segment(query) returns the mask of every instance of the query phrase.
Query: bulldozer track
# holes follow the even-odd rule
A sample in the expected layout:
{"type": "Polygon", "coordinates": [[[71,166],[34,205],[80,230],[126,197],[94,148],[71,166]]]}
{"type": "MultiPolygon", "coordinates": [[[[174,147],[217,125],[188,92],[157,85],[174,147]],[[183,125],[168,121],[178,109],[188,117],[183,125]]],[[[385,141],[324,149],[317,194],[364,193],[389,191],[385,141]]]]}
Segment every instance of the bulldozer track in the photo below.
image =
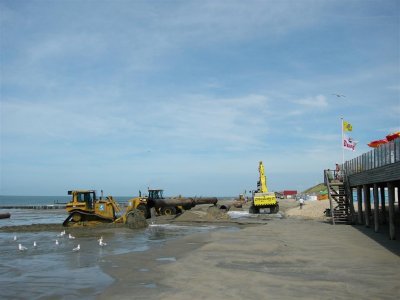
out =
{"type": "MultiPolygon", "coordinates": [[[[80,210],[73,210],[64,221],[63,224],[64,227],[67,227],[69,223],[70,223],[73,216],[73,215],[77,213],[84,216],[88,216],[92,217],[97,218],[97,220],[105,222],[113,222],[113,220],[111,219],[105,218],[101,216],[94,213],[90,213],[80,210]]],[[[84,221],[86,220],[81,220],[81,222],[84,221]]]]}

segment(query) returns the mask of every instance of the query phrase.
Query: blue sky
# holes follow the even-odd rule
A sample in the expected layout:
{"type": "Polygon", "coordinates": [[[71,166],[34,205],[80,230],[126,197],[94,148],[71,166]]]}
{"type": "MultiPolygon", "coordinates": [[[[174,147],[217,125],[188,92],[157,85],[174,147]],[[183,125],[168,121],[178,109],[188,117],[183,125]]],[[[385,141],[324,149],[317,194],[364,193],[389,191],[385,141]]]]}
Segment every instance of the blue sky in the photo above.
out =
{"type": "Polygon", "coordinates": [[[332,168],[342,158],[340,116],[353,125],[352,137],[359,142],[356,153],[346,151],[345,158],[349,159],[369,150],[367,143],[400,129],[400,66],[399,31],[400,7],[398,1],[174,1],[7,1],[0,0],[1,44],[1,162],[0,195],[65,195],[68,189],[103,189],[106,194],[132,196],[151,187],[165,188],[166,195],[233,196],[256,187],[259,160],[264,162],[270,190],[296,189],[303,190],[323,180],[323,169],[332,168]],[[338,99],[334,93],[347,95],[338,99]]]}

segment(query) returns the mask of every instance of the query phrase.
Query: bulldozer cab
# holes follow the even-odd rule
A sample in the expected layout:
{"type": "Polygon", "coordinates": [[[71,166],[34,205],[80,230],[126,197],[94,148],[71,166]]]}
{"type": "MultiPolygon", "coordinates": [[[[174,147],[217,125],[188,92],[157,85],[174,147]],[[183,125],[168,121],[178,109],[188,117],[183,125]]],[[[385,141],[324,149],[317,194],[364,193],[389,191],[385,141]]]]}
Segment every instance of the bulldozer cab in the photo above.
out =
{"type": "Polygon", "coordinates": [[[149,189],[148,192],[148,198],[151,199],[161,199],[165,198],[163,196],[163,190],[161,189],[149,189]]]}
{"type": "Polygon", "coordinates": [[[63,223],[63,226],[70,226],[94,223],[103,222],[114,222],[118,218],[117,213],[121,212],[118,204],[112,196],[107,196],[104,200],[102,196],[99,200],[96,196],[96,190],[74,190],[67,193],[73,197],[70,202],[66,204],[66,210],[69,214],[63,223]]]}
{"type": "Polygon", "coordinates": [[[92,190],[88,190],[86,191],[68,191],[68,195],[72,195],[72,201],[73,203],[86,204],[87,209],[93,209],[94,207],[94,205],[97,200],[96,195],[96,191],[92,190]]]}

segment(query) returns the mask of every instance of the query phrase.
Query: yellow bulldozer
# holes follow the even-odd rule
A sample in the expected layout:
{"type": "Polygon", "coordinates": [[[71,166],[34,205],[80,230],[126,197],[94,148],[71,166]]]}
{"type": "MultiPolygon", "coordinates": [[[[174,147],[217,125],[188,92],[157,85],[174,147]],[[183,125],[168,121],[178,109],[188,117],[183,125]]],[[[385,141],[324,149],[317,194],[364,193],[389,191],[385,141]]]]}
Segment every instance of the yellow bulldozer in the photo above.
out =
{"type": "Polygon", "coordinates": [[[264,166],[261,160],[259,163],[259,179],[257,183],[257,190],[253,192],[252,200],[251,205],[249,209],[249,213],[255,214],[259,213],[261,208],[269,208],[270,213],[279,213],[279,204],[277,200],[274,192],[268,192],[267,183],[264,166]]]}
{"type": "Polygon", "coordinates": [[[63,226],[76,226],[95,225],[99,223],[122,223],[130,225],[136,222],[136,225],[140,224],[140,228],[146,222],[141,205],[140,198],[129,202],[127,209],[123,213],[119,205],[112,196],[103,197],[97,198],[96,191],[94,190],[74,190],[67,193],[72,196],[71,201],[66,204],[66,209],[69,214],[63,223],[63,226]]]}

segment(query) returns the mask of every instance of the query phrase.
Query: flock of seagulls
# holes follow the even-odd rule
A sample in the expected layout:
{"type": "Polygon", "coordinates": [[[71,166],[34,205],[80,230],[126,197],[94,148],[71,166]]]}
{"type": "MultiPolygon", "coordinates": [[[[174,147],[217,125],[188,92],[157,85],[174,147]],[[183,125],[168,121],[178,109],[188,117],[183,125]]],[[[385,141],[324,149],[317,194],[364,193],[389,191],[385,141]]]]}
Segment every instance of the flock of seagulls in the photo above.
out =
{"type": "MultiPolygon", "coordinates": [[[[103,247],[107,245],[106,241],[105,243],[103,237],[102,235],[98,240],[99,246],[103,247]]],[[[26,251],[29,249],[20,243],[18,243],[18,250],[21,251],[26,251]]],[[[81,249],[80,244],[79,244],[73,248],[72,251],[75,252],[80,251],[81,249]]],[[[65,230],[56,236],[59,237],[64,237],[66,234],[65,230]]],[[[68,235],[68,239],[74,240],[76,238],[71,234],[69,233],[68,235]]],[[[33,247],[37,249],[38,245],[36,241],[33,242],[33,247]]],[[[60,243],[58,239],[55,239],[55,244],[56,246],[60,245],[60,243]]],[[[16,235],[15,236],[14,234],[13,241],[17,241],[18,239],[16,235]]]]}

